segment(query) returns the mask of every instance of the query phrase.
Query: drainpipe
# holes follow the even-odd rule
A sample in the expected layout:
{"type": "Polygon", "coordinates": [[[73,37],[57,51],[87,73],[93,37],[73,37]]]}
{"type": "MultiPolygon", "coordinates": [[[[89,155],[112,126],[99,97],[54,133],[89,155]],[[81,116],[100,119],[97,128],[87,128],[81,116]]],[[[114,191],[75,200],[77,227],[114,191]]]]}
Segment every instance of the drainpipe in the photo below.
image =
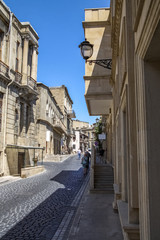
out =
{"type": "MultiPolygon", "coordinates": [[[[6,133],[7,117],[7,112],[8,98],[8,94],[10,85],[12,84],[14,80],[13,80],[7,85],[6,92],[6,97],[4,113],[4,131],[3,144],[3,148],[2,165],[2,175],[4,175],[4,167],[5,157],[6,153],[5,155],[6,143],[6,133]]],[[[9,10],[11,9],[8,9],[10,14],[10,19],[8,31],[7,30],[6,36],[9,36],[9,62],[8,66],[9,64],[9,69],[8,74],[10,79],[11,62],[12,54],[12,25],[13,13],[9,10]]]]}

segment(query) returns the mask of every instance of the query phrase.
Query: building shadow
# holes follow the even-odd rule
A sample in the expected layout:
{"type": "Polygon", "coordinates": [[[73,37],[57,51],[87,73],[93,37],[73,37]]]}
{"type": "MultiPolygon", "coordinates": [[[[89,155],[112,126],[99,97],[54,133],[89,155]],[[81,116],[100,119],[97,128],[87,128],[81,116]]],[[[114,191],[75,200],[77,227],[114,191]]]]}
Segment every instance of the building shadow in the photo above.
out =
{"type": "Polygon", "coordinates": [[[3,236],[2,236],[1,240],[22,240],[20,239],[27,240],[51,240],[59,226],[63,218],[68,210],[72,208],[71,204],[81,187],[84,180],[82,167],[77,171],[70,171],[66,170],[61,172],[54,177],[49,180],[61,184],[61,186],[44,201],[41,203],[33,210],[19,222],[13,227],[3,236]]]}

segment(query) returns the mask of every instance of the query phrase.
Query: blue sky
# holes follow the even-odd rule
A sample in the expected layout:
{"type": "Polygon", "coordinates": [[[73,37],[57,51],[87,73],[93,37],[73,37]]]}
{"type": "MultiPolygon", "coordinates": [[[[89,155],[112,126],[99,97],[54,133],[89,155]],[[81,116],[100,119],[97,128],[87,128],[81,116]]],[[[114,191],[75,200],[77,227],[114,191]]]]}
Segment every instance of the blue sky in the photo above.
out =
{"type": "Polygon", "coordinates": [[[87,8],[109,7],[109,0],[33,0],[3,0],[6,4],[21,22],[30,22],[33,27],[39,35],[38,73],[36,81],[41,82],[50,87],[53,86],[58,86],[65,85],[68,89],[70,95],[73,102],[73,108],[76,113],[76,119],[88,122],[92,124],[97,117],[89,116],[84,97],[85,87],[83,77],[85,73],[85,63],[81,56],[78,46],[84,39],[84,32],[82,26],[82,21],[84,21],[84,9],[87,8]]]}

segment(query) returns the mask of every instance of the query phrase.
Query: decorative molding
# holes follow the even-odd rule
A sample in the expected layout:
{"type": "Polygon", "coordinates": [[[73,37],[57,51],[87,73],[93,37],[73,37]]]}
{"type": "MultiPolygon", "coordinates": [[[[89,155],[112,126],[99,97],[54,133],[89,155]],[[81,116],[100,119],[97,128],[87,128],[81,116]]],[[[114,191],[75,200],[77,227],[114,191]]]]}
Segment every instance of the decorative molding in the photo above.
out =
{"type": "Polygon", "coordinates": [[[111,84],[114,84],[115,73],[116,67],[116,61],[118,53],[119,47],[119,40],[120,26],[121,20],[122,8],[122,4],[123,0],[118,0],[116,1],[115,2],[115,16],[113,20],[112,33],[111,41],[111,45],[113,50],[112,55],[112,76],[111,80],[113,83],[111,84]]]}
{"type": "Polygon", "coordinates": [[[144,58],[150,43],[155,32],[157,26],[160,20],[160,7],[159,0],[155,0],[153,3],[152,1],[150,5],[148,8],[148,12],[145,19],[144,24],[142,29],[143,29],[139,35],[140,36],[135,47],[135,52],[139,55],[140,55],[142,59],[144,58]]]}
{"type": "Polygon", "coordinates": [[[107,25],[111,25],[110,21],[106,20],[107,21],[86,21],[82,22],[83,28],[94,27],[106,27],[107,25]]]}
{"type": "Polygon", "coordinates": [[[135,14],[136,14],[134,21],[134,32],[138,31],[137,30],[140,19],[142,13],[143,7],[145,0],[140,0],[138,5],[137,10],[135,14]]]}
{"type": "Polygon", "coordinates": [[[22,39],[25,40],[23,39],[30,40],[31,40],[30,36],[29,35],[25,33],[24,35],[22,32],[22,39]]]}
{"type": "Polygon", "coordinates": [[[104,92],[98,93],[99,92],[92,94],[86,94],[84,95],[87,100],[112,100],[113,98],[112,93],[110,92],[104,92]]]}
{"type": "Polygon", "coordinates": [[[106,75],[104,76],[83,76],[84,80],[101,80],[102,79],[109,80],[111,75],[106,75]]]}

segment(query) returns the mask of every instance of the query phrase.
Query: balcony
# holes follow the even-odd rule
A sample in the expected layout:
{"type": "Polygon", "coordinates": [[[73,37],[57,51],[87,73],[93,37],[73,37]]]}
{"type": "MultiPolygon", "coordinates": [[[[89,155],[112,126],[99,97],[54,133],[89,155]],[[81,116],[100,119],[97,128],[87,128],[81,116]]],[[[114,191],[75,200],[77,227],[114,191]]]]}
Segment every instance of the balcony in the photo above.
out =
{"type": "Polygon", "coordinates": [[[36,82],[32,77],[28,76],[27,79],[27,85],[31,88],[36,91],[37,90],[37,86],[36,82]]]}
{"type": "Polygon", "coordinates": [[[0,60],[0,74],[1,74],[6,77],[8,77],[8,75],[9,67],[4,63],[0,60]]]}
{"type": "Polygon", "coordinates": [[[73,136],[75,136],[75,131],[72,129],[68,129],[67,131],[68,135],[73,136]]]}
{"type": "Polygon", "coordinates": [[[15,81],[20,84],[22,83],[22,74],[18,72],[16,72],[15,75],[15,81]]]}
{"type": "Polygon", "coordinates": [[[75,111],[73,110],[67,110],[67,116],[71,118],[76,118],[75,111]]]}
{"type": "Polygon", "coordinates": [[[85,82],[85,98],[89,114],[94,116],[108,114],[111,107],[112,101],[112,93],[111,86],[109,83],[109,77],[107,76],[96,77],[92,76],[88,77],[85,76],[84,78],[85,82]]]}
{"type": "Polygon", "coordinates": [[[66,131],[65,127],[62,122],[58,119],[52,118],[53,126],[54,129],[62,133],[66,133],[66,131]]]}

